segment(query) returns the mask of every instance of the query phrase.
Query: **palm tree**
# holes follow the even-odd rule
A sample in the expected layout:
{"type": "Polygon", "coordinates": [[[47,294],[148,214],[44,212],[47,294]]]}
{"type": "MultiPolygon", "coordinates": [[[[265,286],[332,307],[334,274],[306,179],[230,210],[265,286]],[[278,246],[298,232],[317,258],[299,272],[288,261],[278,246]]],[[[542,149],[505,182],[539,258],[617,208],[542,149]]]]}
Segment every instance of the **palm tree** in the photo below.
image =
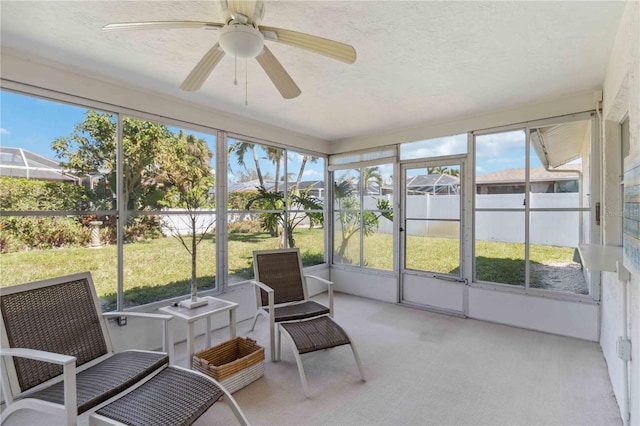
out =
{"type": "Polygon", "coordinates": [[[296,181],[294,188],[294,193],[299,193],[300,186],[305,168],[308,161],[312,163],[317,163],[318,159],[318,157],[306,155],[303,155],[301,165],[297,176],[296,181]]]}
{"type": "Polygon", "coordinates": [[[431,167],[427,168],[427,173],[430,174],[447,174],[447,167],[439,166],[435,167],[431,167]]]}
{"type": "Polygon", "coordinates": [[[378,192],[381,193],[383,180],[382,176],[380,172],[380,168],[377,166],[372,167],[367,167],[363,169],[362,177],[364,185],[363,187],[366,194],[370,185],[371,184],[375,184],[378,188],[378,192]]]}
{"type": "Polygon", "coordinates": [[[279,191],[280,175],[280,169],[284,151],[282,149],[270,147],[265,147],[267,154],[268,158],[275,166],[275,175],[274,179],[275,185],[274,191],[277,192],[279,191]]]}
{"type": "MultiPolygon", "coordinates": [[[[349,241],[354,235],[359,235],[360,231],[366,236],[371,235],[379,225],[379,219],[383,217],[393,222],[392,206],[388,200],[375,198],[377,212],[369,211],[361,212],[359,202],[357,189],[353,184],[353,180],[348,178],[334,183],[334,198],[337,204],[338,218],[340,225],[341,238],[340,243],[335,252],[335,259],[340,262],[351,262],[345,257],[349,241]]],[[[363,180],[366,182],[373,181],[381,185],[382,179],[378,167],[371,167],[363,170],[363,180]]]]}
{"type": "MultiPolygon", "coordinates": [[[[295,204],[303,209],[302,214],[293,213],[260,213],[262,229],[272,232],[272,236],[278,236],[273,234],[274,230],[285,229],[289,248],[295,247],[295,242],[293,233],[296,227],[306,218],[308,218],[310,227],[316,224],[323,224],[324,217],[322,212],[323,206],[322,201],[311,195],[306,190],[296,194],[291,191],[288,195],[291,204],[295,204]]],[[[266,210],[284,210],[284,194],[280,192],[266,190],[264,187],[259,187],[257,194],[248,200],[245,209],[249,210],[255,205],[266,210]]],[[[284,238],[281,242],[281,247],[285,247],[284,238]]]]}
{"type": "Polygon", "coordinates": [[[229,146],[228,151],[229,155],[235,153],[237,160],[238,164],[244,168],[248,171],[246,165],[245,160],[245,156],[250,149],[252,153],[256,169],[256,173],[259,181],[260,186],[264,186],[264,178],[261,171],[259,157],[258,157],[256,145],[247,142],[241,141],[236,141],[229,146]]]}
{"type": "Polygon", "coordinates": [[[451,176],[458,177],[460,176],[460,172],[459,168],[447,168],[445,173],[451,176]]]}

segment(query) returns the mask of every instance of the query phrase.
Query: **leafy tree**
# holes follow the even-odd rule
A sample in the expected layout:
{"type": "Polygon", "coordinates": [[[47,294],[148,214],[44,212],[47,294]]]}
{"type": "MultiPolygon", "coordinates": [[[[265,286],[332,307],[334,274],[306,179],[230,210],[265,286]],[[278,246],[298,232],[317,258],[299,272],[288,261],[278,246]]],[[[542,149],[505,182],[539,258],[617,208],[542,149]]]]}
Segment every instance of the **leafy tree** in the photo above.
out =
{"type": "MultiPolygon", "coordinates": [[[[127,209],[144,210],[157,207],[162,194],[158,189],[155,179],[158,169],[157,159],[161,149],[175,137],[164,125],[134,118],[124,117],[122,126],[123,142],[123,197],[127,204],[127,209]]],[[[105,191],[116,194],[116,118],[110,114],[88,110],[84,121],[74,126],[74,131],[70,136],[57,138],[52,144],[52,148],[64,167],[77,175],[97,173],[107,171],[101,183],[105,191]]]]}
{"type": "MultiPolygon", "coordinates": [[[[197,247],[214,224],[215,220],[199,222],[199,209],[213,207],[210,195],[210,189],[215,185],[215,180],[211,170],[210,163],[213,155],[204,139],[198,139],[193,135],[187,135],[182,131],[168,144],[164,146],[158,156],[159,170],[156,180],[164,185],[166,193],[160,204],[166,207],[184,209],[187,213],[189,234],[184,235],[180,232],[176,223],[171,222],[172,236],[176,238],[191,256],[191,301],[197,301],[197,247]]],[[[169,222],[173,218],[169,214],[169,222]]]]}
{"type": "MultiPolygon", "coordinates": [[[[379,219],[383,217],[389,220],[393,221],[392,207],[388,200],[384,199],[374,198],[377,211],[361,211],[360,206],[357,188],[351,180],[346,179],[334,184],[334,195],[337,205],[338,219],[340,223],[341,240],[339,245],[335,252],[335,259],[340,262],[347,261],[346,252],[350,239],[355,235],[359,235],[361,231],[364,236],[369,236],[379,227],[379,219]]],[[[375,170],[372,170],[366,175],[371,176],[375,170]]]]}
{"type": "MultiPolygon", "coordinates": [[[[204,140],[180,131],[177,135],[162,124],[126,117],[122,120],[123,150],[123,196],[128,210],[151,210],[163,207],[180,208],[187,211],[190,232],[186,236],[179,233],[174,225],[172,233],[192,256],[192,295],[196,295],[196,264],[197,246],[213,224],[198,225],[198,210],[210,205],[209,191],[215,183],[210,164],[212,153],[204,140]]],[[[116,192],[116,120],[112,115],[89,110],[84,121],[76,125],[71,136],[58,138],[51,144],[62,166],[76,174],[92,174],[107,171],[94,190],[107,192],[113,197],[116,192]]]]}
{"type": "MultiPolygon", "coordinates": [[[[294,230],[306,217],[309,221],[311,227],[317,224],[323,224],[324,217],[322,212],[323,204],[320,200],[313,196],[306,190],[296,194],[291,190],[287,197],[290,204],[301,208],[305,210],[303,214],[299,214],[295,212],[284,213],[262,213],[260,216],[261,224],[264,230],[272,232],[275,231],[277,236],[280,228],[286,231],[287,241],[289,247],[295,247],[294,230]]],[[[247,201],[245,209],[250,210],[253,206],[257,206],[262,209],[267,210],[279,210],[284,211],[285,203],[283,192],[268,191],[262,186],[257,189],[257,193],[247,201]]],[[[281,246],[286,246],[282,241],[281,246]]]]}

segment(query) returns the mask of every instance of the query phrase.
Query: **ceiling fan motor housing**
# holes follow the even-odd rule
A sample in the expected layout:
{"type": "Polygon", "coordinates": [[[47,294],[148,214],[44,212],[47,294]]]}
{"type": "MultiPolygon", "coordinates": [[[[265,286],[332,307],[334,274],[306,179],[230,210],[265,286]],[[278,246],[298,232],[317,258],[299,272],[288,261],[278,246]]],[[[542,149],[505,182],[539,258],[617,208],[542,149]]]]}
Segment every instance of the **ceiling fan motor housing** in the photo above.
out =
{"type": "Polygon", "coordinates": [[[222,48],[228,55],[240,58],[254,58],[263,51],[264,43],[264,38],[263,34],[252,26],[248,25],[237,24],[235,25],[227,25],[219,30],[219,43],[222,48]]]}

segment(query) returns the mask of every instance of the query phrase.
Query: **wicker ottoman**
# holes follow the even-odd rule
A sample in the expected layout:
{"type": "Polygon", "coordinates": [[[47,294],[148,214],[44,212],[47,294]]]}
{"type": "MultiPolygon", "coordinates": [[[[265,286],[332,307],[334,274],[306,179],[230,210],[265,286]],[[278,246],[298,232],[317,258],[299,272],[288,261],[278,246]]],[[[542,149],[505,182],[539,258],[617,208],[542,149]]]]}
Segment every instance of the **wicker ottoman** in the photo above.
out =
{"type": "Polygon", "coordinates": [[[276,359],[280,360],[280,335],[283,334],[290,340],[298,368],[302,384],[305,397],[308,397],[308,391],[306,378],[300,356],[300,354],[312,352],[344,345],[350,345],[354,355],[360,374],[362,381],[366,381],[357,350],[351,339],[343,328],[339,325],[329,316],[321,316],[314,318],[291,322],[282,322],[278,323],[278,338],[276,359]]]}
{"type": "MultiPolygon", "coordinates": [[[[169,366],[137,388],[112,402],[93,413],[89,420],[89,425],[120,424],[143,426],[157,426],[161,425],[184,426],[190,425],[226,393],[212,381],[201,374],[178,367],[169,366]]],[[[230,401],[231,408],[235,411],[239,408],[230,401]]],[[[247,424],[245,417],[241,423],[247,424]]]]}

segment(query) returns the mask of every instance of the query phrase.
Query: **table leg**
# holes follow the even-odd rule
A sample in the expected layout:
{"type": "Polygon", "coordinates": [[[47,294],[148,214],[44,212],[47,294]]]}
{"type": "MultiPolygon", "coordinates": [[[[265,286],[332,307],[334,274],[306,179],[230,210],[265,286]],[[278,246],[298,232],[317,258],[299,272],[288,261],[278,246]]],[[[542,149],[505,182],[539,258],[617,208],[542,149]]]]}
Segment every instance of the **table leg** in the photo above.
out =
{"type": "Polygon", "coordinates": [[[235,338],[236,336],[236,314],[235,309],[231,309],[229,312],[230,318],[230,338],[235,338]]]}
{"type": "Polygon", "coordinates": [[[188,325],[187,348],[188,358],[187,362],[187,366],[188,368],[192,368],[192,360],[195,353],[194,348],[195,341],[194,330],[194,322],[189,322],[188,325]]]}
{"type": "Polygon", "coordinates": [[[211,347],[211,318],[212,317],[208,316],[206,318],[206,327],[207,327],[205,331],[207,345],[206,346],[207,349],[211,347]]]}

